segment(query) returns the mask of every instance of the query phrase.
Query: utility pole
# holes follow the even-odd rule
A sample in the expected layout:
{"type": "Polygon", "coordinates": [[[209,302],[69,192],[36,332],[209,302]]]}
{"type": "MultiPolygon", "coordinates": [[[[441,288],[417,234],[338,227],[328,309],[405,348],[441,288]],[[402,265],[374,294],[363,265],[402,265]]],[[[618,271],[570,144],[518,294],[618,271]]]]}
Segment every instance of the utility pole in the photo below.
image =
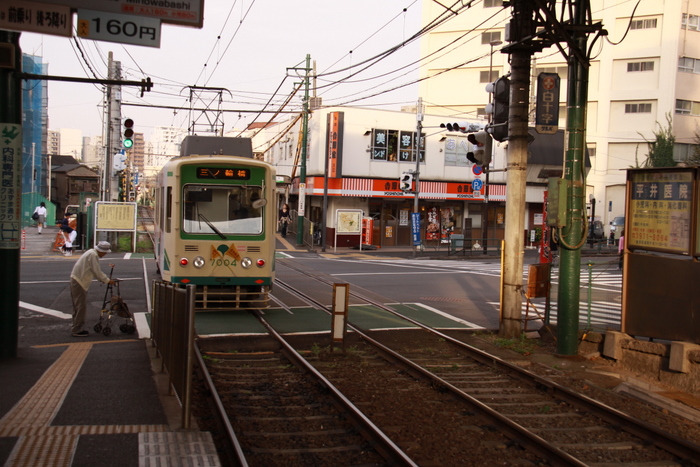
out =
{"type": "MultiPolygon", "coordinates": [[[[414,206],[413,211],[415,215],[413,221],[418,222],[418,226],[416,227],[420,234],[419,209],[419,183],[420,163],[421,143],[422,123],[424,115],[423,110],[422,98],[420,96],[417,103],[416,114],[417,125],[416,134],[416,138],[414,142],[415,149],[416,165],[414,176],[415,187],[414,200],[414,206]]],[[[414,245],[412,258],[416,258],[417,254],[417,246],[414,245]]]]}
{"type": "Polygon", "coordinates": [[[517,42],[527,38],[534,32],[532,19],[533,11],[529,1],[519,0],[513,3],[513,18],[511,22],[511,45],[505,47],[511,52],[511,78],[509,115],[508,117],[509,127],[506,168],[507,172],[506,212],[502,300],[499,335],[508,338],[518,337],[521,332],[521,317],[523,282],[524,228],[525,224],[528,133],[529,90],[530,78],[530,57],[538,47],[527,43],[517,42]]]}
{"type": "MultiPolygon", "coordinates": [[[[309,103],[309,97],[311,62],[310,54],[307,54],[306,59],[304,84],[305,90],[303,101],[302,139],[302,146],[300,168],[299,195],[299,206],[297,218],[297,245],[303,245],[304,231],[304,224],[306,188],[306,165],[307,157],[308,135],[309,103]]],[[[325,230],[325,219],[322,220],[323,227],[325,230]]]]}

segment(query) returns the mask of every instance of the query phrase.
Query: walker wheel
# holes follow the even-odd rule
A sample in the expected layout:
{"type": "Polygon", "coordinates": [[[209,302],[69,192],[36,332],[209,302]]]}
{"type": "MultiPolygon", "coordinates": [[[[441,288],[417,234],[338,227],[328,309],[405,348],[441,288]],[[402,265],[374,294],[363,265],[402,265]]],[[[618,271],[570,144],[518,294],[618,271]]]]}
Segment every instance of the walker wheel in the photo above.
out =
{"type": "Polygon", "coordinates": [[[108,336],[111,334],[111,328],[109,327],[105,327],[102,331],[103,335],[108,336]]]}
{"type": "Polygon", "coordinates": [[[93,327],[95,333],[100,333],[102,330],[103,329],[101,324],[99,323],[95,325],[94,328],[93,327]]]}
{"type": "Polygon", "coordinates": [[[126,333],[128,332],[128,328],[127,324],[121,324],[119,327],[119,328],[122,333],[126,333]]]}
{"type": "Polygon", "coordinates": [[[132,325],[127,325],[127,333],[130,334],[134,334],[136,330],[136,326],[132,325]]]}

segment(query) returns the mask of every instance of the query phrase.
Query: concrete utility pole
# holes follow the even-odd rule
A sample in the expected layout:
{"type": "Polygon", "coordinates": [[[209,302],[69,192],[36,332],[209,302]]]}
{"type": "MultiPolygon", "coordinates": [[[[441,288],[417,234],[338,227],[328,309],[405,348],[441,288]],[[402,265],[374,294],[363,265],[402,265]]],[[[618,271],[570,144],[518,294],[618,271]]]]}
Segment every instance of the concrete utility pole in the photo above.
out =
{"type": "Polygon", "coordinates": [[[509,338],[518,337],[521,332],[521,318],[523,283],[523,260],[525,235],[526,189],[528,139],[528,129],[530,62],[531,56],[539,47],[516,43],[527,38],[534,32],[533,11],[529,1],[519,0],[513,3],[513,18],[511,22],[511,43],[507,48],[511,55],[511,79],[509,115],[508,119],[509,127],[506,168],[507,172],[506,214],[504,255],[503,282],[499,335],[509,338]]]}
{"type": "MultiPolygon", "coordinates": [[[[416,111],[417,129],[416,138],[414,142],[415,149],[416,165],[414,176],[415,188],[413,213],[419,213],[419,184],[420,162],[421,138],[423,117],[424,115],[424,111],[421,97],[418,98],[416,111]]],[[[416,258],[418,246],[413,246],[413,258],[416,258]]],[[[420,226],[418,226],[418,230],[420,230],[420,226]]]]}
{"type": "MultiPolygon", "coordinates": [[[[305,198],[305,189],[301,190],[301,184],[306,184],[306,165],[307,157],[308,135],[309,103],[310,74],[311,70],[311,59],[309,53],[306,57],[305,76],[304,84],[305,90],[303,104],[302,139],[302,146],[300,168],[300,177],[299,206],[304,207],[304,209],[299,209],[297,219],[297,245],[303,245],[304,231],[305,198]]],[[[322,224],[325,229],[325,218],[322,224]]]]}
{"type": "Polygon", "coordinates": [[[509,117],[509,136],[507,152],[507,182],[503,285],[502,316],[499,332],[501,336],[511,338],[521,334],[521,310],[522,306],[524,235],[526,203],[525,204],[527,163],[530,58],[532,53],[526,50],[518,50],[511,53],[511,83],[509,117]]]}

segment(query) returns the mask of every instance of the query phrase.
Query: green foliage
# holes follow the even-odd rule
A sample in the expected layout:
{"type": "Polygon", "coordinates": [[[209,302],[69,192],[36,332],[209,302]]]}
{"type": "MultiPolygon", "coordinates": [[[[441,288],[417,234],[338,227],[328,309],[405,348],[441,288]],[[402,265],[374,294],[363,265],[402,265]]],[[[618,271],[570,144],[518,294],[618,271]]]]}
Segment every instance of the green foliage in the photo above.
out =
{"type": "Polygon", "coordinates": [[[675,142],[675,137],[672,131],[672,117],[670,112],[666,114],[667,125],[666,129],[657,122],[659,129],[654,132],[655,137],[654,141],[644,140],[648,143],[649,151],[647,158],[641,166],[646,168],[651,167],[675,167],[677,164],[673,157],[673,150],[675,142]]]}

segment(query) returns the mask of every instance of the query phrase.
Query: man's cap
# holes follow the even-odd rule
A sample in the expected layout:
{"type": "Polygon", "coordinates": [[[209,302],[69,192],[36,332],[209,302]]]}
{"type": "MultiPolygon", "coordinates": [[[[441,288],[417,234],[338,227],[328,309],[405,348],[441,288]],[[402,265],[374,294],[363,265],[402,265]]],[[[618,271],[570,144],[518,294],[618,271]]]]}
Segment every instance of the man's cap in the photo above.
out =
{"type": "Polygon", "coordinates": [[[111,246],[109,242],[105,241],[101,241],[96,245],[95,249],[99,252],[106,253],[110,253],[111,251],[111,246]]]}

